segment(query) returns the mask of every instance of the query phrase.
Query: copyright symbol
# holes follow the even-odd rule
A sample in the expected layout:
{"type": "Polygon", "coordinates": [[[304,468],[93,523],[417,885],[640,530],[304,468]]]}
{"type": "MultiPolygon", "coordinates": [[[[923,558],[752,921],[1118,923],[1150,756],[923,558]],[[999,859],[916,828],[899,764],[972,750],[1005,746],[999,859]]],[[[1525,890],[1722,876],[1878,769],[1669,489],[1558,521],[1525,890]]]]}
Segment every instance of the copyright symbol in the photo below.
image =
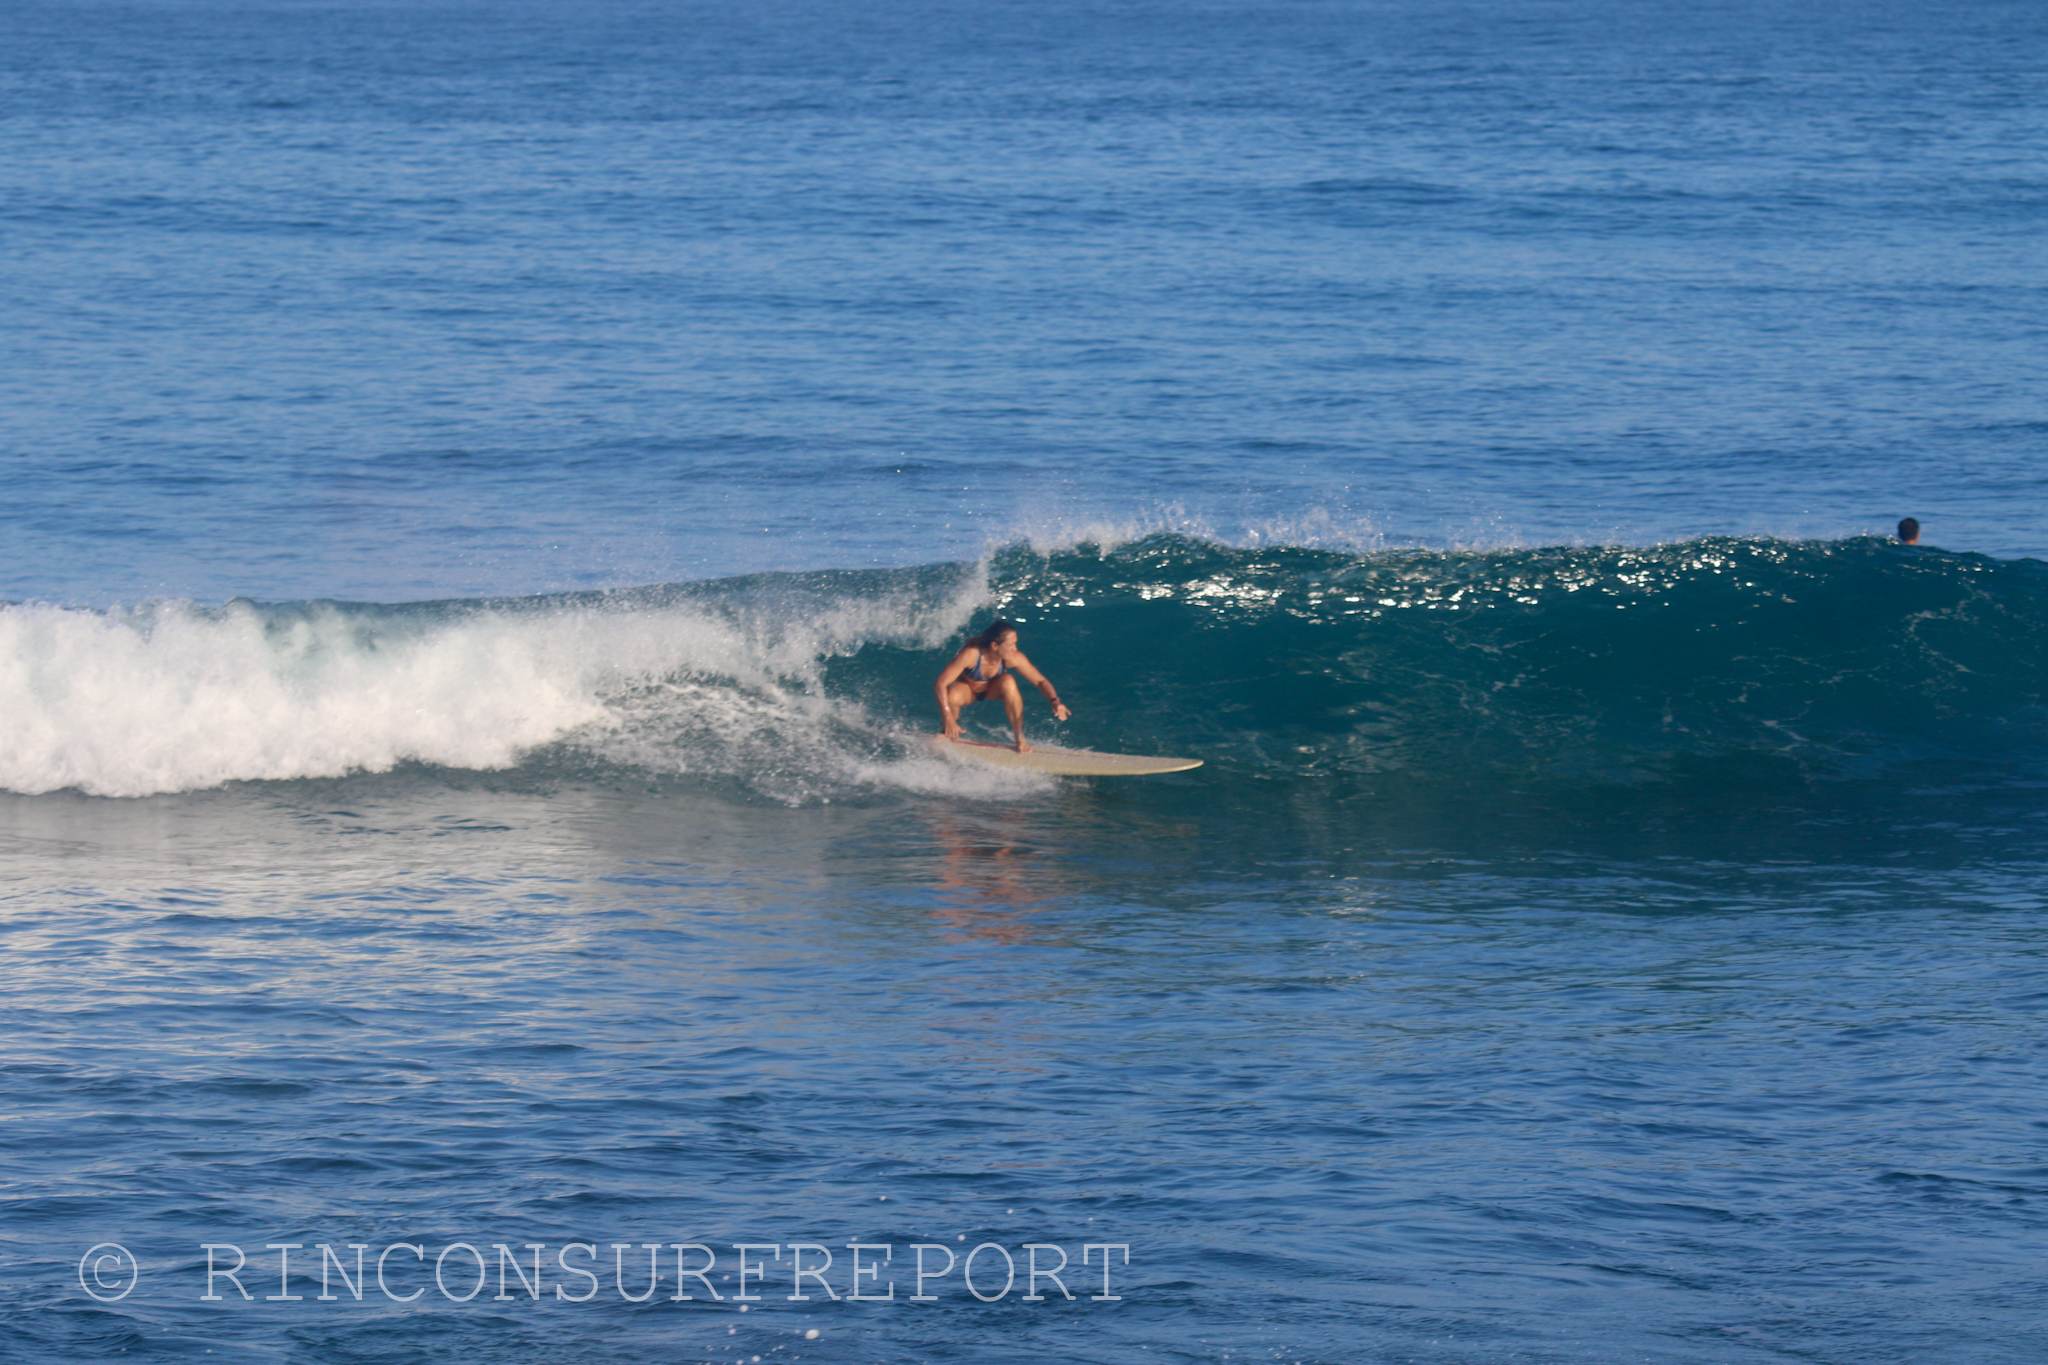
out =
{"type": "Polygon", "coordinates": [[[117,1244],[101,1243],[88,1250],[79,1262],[78,1275],[81,1286],[88,1295],[99,1302],[110,1303],[126,1297],[135,1287],[139,1279],[139,1265],[132,1253],[117,1244]],[[127,1279],[124,1287],[119,1281],[125,1267],[127,1279]],[[118,1292],[102,1292],[118,1288],[118,1292]]]}

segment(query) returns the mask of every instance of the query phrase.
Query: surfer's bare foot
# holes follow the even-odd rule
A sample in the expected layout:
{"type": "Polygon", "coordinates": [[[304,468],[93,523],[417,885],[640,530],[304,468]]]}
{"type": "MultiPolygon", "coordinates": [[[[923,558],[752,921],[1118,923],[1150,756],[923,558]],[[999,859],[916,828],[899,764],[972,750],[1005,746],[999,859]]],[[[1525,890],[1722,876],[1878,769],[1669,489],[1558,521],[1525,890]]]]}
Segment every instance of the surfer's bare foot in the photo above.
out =
{"type": "Polygon", "coordinates": [[[1015,743],[1016,751],[1020,753],[1031,752],[1031,746],[1020,736],[1018,736],[1015,743]]]}

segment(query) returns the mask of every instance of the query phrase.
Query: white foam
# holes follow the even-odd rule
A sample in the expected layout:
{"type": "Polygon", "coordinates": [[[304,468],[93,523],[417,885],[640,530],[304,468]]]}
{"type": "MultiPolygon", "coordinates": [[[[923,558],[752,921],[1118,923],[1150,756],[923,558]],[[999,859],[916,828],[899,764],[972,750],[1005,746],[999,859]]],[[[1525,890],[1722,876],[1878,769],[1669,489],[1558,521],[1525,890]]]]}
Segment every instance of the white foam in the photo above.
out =
{"type": "Polygon", "coordinates": [[[1043,791],[1057,786],[1057,779],[1042,773],[951,760],[931,750],[928,733],[900,732],[892,737],[906,750],[906,756],[897,760],[850,763],[845,770],[849,779],[863,785],[884,786],[927,794],[993,798],[1043,791]]]}
{"type": "Polygon", "coordinates": [[[802,800],[820,785],[853,780],[929,786],[918,764],[891,765],[860,707],[821,696],[815,688],[824,658],[878,639],[924,649],[945,643],[987,594],[985,577],[970,573],[949,593],[742,601],[716,598],[685,606],[551,605],[357,612],[317,606],[289,612],[237,603],[215,611],[173,602],[104,612],[34,605],[0,607],[0,788],[31,795],[70,788],[98,796],[135,796],[201,789],[232,781],[344,776],[414,762],[482,770],[511,768],[540,747],[558,743],[662,772],[721,772],[749,778],[783,799],[802,800]]]}

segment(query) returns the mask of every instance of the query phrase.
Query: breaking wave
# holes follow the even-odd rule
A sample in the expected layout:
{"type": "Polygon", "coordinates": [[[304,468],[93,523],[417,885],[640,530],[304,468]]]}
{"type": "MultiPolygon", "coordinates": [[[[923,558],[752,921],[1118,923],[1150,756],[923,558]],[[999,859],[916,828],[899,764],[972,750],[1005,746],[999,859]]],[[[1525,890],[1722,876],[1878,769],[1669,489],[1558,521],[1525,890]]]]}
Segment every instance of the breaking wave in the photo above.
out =
{"type": "Polygon", "coordinates": [[[802,802],[872,788],[1010,792],[1034,785],[1016,774],[973,774],[926,758],[914,740],[931,729],[930,677],[970,626],[999,611],[1020,622],[1026,647],[1078,713],[1058,743],[1204,756],[1199,782],[1629,783],[1770,770],[1805,783],[1888,776],[1919,765],[2026,776],[2048,755],[2048,572],[2039,563],[1904,549],[1870,538],[1824,543],[1714,539],[1643,548],[1516,549],[1466,553],[1233,547],[1163,534],[1113,548],[1006,549],[981,562],[900,570],[771,575],[607,593],[389,606],[339,603],[155,603],[106,612],[29,604],[0,607],[0,788],[130,797],[251,781],[340,776],[408,765],[712,778],[776,800],[802,802]]]}

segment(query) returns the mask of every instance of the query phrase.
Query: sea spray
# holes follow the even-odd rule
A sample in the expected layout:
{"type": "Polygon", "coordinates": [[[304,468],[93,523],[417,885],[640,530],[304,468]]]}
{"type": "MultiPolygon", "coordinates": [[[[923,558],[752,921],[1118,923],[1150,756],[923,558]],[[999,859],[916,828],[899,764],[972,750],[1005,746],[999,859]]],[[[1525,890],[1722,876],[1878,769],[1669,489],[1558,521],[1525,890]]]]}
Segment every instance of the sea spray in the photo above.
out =
{"type": "Polygon", "coordinates": [[[696,585],[526,600],[403,605],[231,603],[217,609],[165,602],[101,612],[27,604],[0,609],[0,788],[26,794],[72,789],[96,796],[132,796],[200,789],[229,781],[329,777],[387,770],[405,761],[482,771],[511,768],[534,751],[575,736],[580,750],[670,772],[760,769],[754,754],[780,723],[809,735],[838,717],[858,727],[860,719],[810,693],[823,658],[879,638],[924,645],[956,626],[982,589],[978,565],[897,577],[878,587],[853,574],[862,591],[833,591],[831,575],[735,579],[708,595],[696,585]]]}
{"type": "MultiPolygon", "coordinates": [[[[914,750],[931,725],[930,678],[972,626],[998,610],[1019,621],[1025,647],[1077,713],[1065,728],[1033,709],[1031,733],[1077,746],[1204,756],[1203,782],[1337,782],[1331,794],[1392,777],[1456,787],[1694,780],[1703,761],[1802,784],[1878,776],[1918,762],[2023,777],[2048,756],[2048,572],[2034,562],[1906,551],[1872,539],[1822,543],[1718,539],[1654,546],[1444,552],[1242,548],[1165,534],[1114,548],[1008,549],[979,564],[746,578],[600,594],[394,606],[234,603],[216,610],[166,603],[105,612],[18,605],[0,611],[0,786],[132,796],[249,780],[330,777],[413,762],[446,768],[711,779],[798,804],[886,788],[965,790],[914,750]]],[[[995,707],[977,707],[968,726],[1002,728],[995,707]]]]}

